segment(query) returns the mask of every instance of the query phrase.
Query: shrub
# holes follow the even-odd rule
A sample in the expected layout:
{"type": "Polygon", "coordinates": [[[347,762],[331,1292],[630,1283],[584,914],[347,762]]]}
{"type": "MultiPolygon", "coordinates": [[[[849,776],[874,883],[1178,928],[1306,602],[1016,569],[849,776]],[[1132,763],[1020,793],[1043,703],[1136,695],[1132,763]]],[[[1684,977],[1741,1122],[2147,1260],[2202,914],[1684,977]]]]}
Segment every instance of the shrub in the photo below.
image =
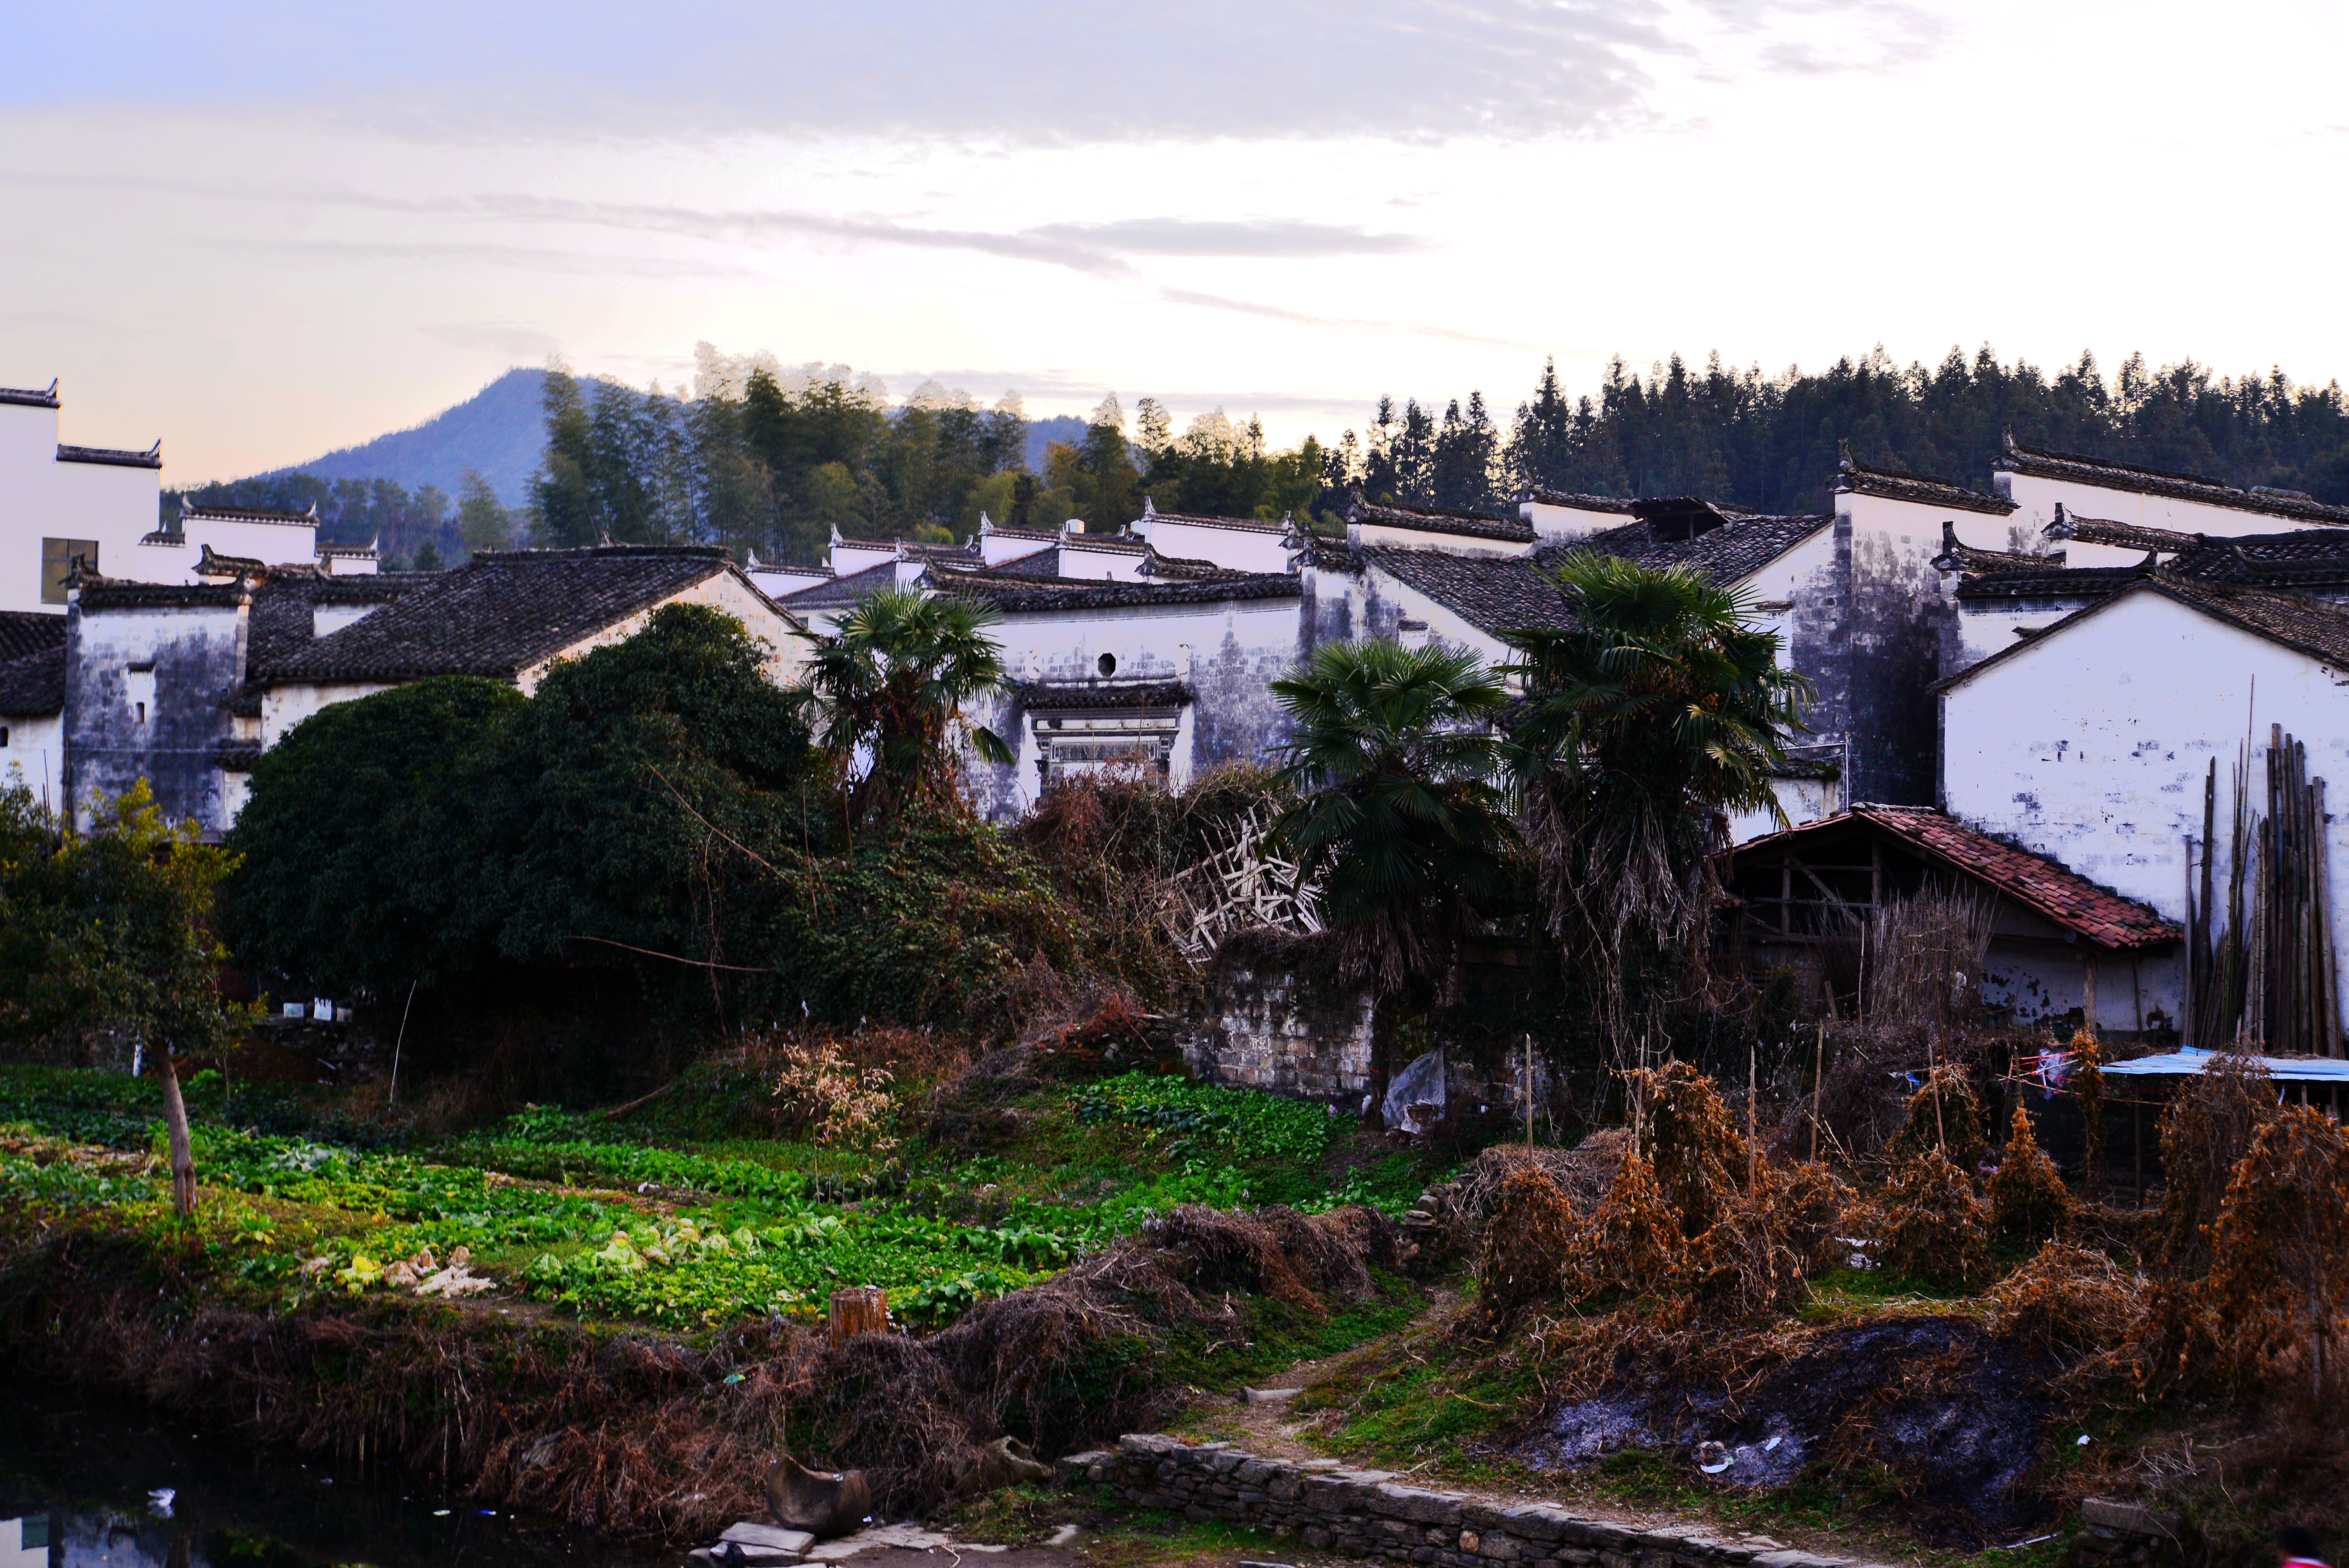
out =
{"type": "Polygon", "coordinates": [[[1688,1250],[1679,1214],[1649,1161],[1636,1154],[1625,1157],[1606,1196],[1591,1217],[1575,1229],[1565,1274],[1568,1296],[1581,1300],[1612,1290],[1644,1295],[1670,1288],[1682,1274],[1688,1250]]]}
{"type": "Polygon", "coordinates": [[[2013,1109],[2009,1140],[2002,1152],[1999,1169],[1989,1183],[1994,1229],[2002,1240],[2013,1244],[2043,1242],[2061,1230],[2070,1211],[2070,1198],[2052,1161],[2039,1147],[2027,1109],[2019,1097],[2013,1109]]]}

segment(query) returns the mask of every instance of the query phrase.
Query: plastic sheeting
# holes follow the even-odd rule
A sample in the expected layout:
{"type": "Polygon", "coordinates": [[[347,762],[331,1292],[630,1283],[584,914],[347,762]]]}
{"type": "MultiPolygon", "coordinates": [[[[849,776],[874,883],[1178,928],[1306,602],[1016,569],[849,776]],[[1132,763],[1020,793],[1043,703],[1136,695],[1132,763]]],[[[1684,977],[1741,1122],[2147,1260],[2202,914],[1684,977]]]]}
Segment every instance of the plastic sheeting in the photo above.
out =
{"type": "MultiPolygon", "coordinates": [[[[2187,1047],[2178,1051],[2105,1065],[2100,1069],[2105,1076],[2199,1076],[2206,1070],[2206,1065],[2223,1053],[2187,1047]]],[[[2245,1059],[2259,1062],[2275,1080],[2349,1084],[2349,1059],[2333,1058],[2250,1057],[2245,1059]]]]}

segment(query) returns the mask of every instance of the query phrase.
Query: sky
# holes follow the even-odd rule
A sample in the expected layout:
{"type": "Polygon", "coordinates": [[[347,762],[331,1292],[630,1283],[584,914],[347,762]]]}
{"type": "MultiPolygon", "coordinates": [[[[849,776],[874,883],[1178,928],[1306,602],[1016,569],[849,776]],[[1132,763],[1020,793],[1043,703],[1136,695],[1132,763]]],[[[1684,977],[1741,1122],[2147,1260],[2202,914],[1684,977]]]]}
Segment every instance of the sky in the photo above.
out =
{"type": "Polygon", "coordinates": [[[1260,418],[1277,443],[1362,426],[1381,393],[1440,401],[1478,388],[1506,415],[1554,356],[1568,390],[1592,390],[1615,354],[1640,370],[1674,351],[1777,372],[1881,346],[1900,362],[1982,346],[2051,366],[2091,351],[2323,381],[2349,373],[2349,320],[2337,275],[2349,243],[2349,6],[2284,0],[2189,5],[2168,0],[1198,0],[1153,6],[671,0],[670,4],[86,0],[0,15],[0,386],[61,384],[66,441],[163,449],[171,484],[257,472],[420,421],[515,365],[563,361],[634,384],[686,382],[696,344],[854,366],[902,397],[926,378],[1047,416],[1154,395],[1182,419],[1215,407],[1260,418]]]}

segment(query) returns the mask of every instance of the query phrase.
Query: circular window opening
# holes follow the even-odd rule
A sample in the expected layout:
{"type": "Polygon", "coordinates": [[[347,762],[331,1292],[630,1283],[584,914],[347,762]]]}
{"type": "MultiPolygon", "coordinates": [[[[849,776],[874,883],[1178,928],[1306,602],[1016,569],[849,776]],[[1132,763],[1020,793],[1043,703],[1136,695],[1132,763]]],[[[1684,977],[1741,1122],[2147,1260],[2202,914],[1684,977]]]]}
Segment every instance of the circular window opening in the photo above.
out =
{"type": "Polygon", "coordinates": [[[1104,677],[1113,676],[1118,665],[1114,655],[1104,653],[1098,659],[1097,667],[1101,676],[1104,677]]]}

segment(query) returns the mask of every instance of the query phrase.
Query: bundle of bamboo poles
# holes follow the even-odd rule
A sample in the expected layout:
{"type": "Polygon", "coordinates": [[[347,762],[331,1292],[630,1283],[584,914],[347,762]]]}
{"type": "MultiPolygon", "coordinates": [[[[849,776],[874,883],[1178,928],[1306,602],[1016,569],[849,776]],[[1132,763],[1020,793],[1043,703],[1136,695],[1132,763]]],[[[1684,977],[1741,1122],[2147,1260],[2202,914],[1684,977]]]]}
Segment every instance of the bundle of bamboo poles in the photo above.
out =
{"type": "Polygon", "coordinates": [[[2194,844],[2189,841],[2188,944],[2190,1040],[2199,1046],[2249,1045],[2275,1055],[2344,1055],[2330,905],[2323,780],[2308,778],[2305,746],[2272,725],[2265,758],[2265,813],[2255,812],[2250,804],[2251,747],[2248,739],[2233,769],[2233,804],[2220,923],[2216,846],[2216,760],[2207,777],[2198,889],[2194,844]]]}

